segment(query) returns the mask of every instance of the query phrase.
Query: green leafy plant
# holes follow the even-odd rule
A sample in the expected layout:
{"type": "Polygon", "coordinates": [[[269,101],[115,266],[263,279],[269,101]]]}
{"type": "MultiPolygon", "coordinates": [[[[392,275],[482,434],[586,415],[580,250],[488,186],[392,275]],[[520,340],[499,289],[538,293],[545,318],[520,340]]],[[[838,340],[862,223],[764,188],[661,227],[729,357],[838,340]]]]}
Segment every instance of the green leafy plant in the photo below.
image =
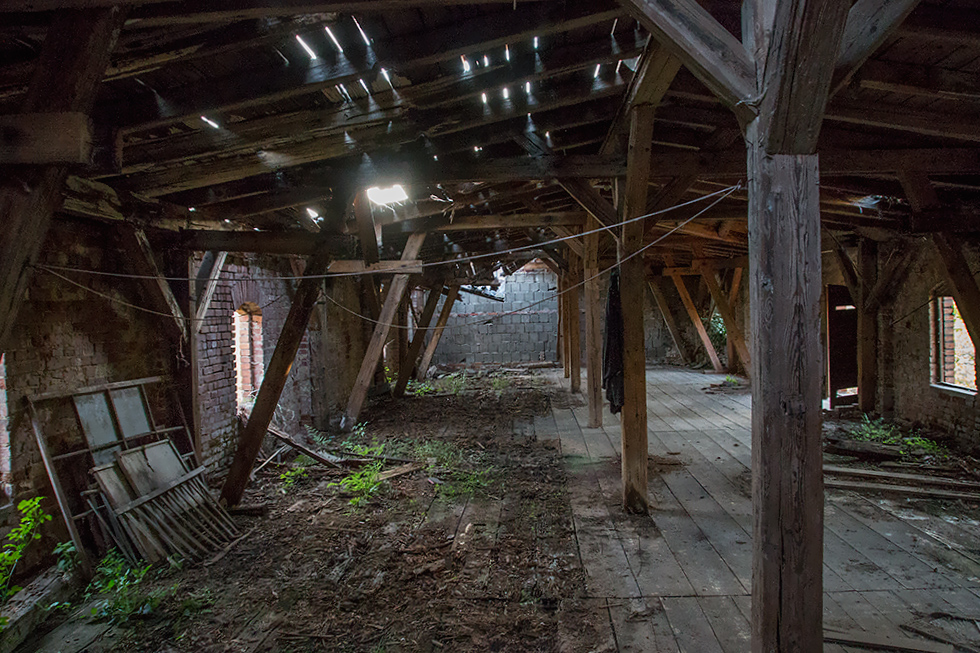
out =
{"type": "Polygon", "coordinates": [[[709,318],[703,318],[702,321],[707,332],[709,339],[716,350],[722,350],[726,347],[727,339],[727,332],[724,321],[718,312],[714,311],[709,318]]]}
{"type": "Polygon", "coordinates": [[[457,395],[465,390],[467,383],[467,376],[462,371],[458,371],[447,376],[440,380],[440,383],[445,391],[453,395],[457,395]]]}
{"type": "Polygon", "coordinates": [[[510,379],[503,377],[493,377],[491,380],[491,388],[497,396],[499,398],[510,385],[510,379]]]}
{"type": "Polygon", "coordinates": [[[99,564],[95,576],[86,590],[85,599],[100,596],[104,597],[96,602],[91,609],[91,616],[98,618],[110,619],[114,622],[124,622],[136,615],[146,615],[152,613],[166,596],[174,591],[177,587],[159,588],[150,592],[142,592],[140,587],[152,565],[132,566],[117,550],[111,549],[99,564]]]}
{"type": "Polygon", "coordinates": [[[850,432],[850,436],[856,440],[879,443],[885,445],[898,446],[900,454],[904,456],[913,456],[917,453],[922,453],[940,458],[946,458],[951,454],[947,448],[931,439],[922,436],[915,432],[905,434],[897,426],[886,423],[883,418],[872,419],[865,413],[859,426],[850,432]]]}
{"type": "Polygon", "coordinates": [[[428,382],[422,381],[410,380],[407,384],[407,391],[414,396],[419,397],[434,393],[436,390],[434,386],[428,382]]]}
{"type": "Polygon", "coordinates": [[[368,422],[359,422],[353,427],[352,431],[353,435],[359,438],[365,438],[367,434],[367,430],[368,422]]]}
{"type": "Polygon", "coordinates": [[[726,376],[722,383],[723,385],[732,387],[736,387],[740,385],[739,379],[731,375],[726,375],[726,376]]]}
{"type": "Polygon", "coordinates": [[[356,508],[366,501],[379,490],[383,482],[379,478],[384,461],[378,460],[363,467],[337,482],[328,484],[328,487],[340,487],[354,496],[348,502],[352,507],[356,508]]]}
{"type": "Polygon", "coordinates": [[[439,486],[441,492],[450,497],[479,495],[487,492],[494,480],[496,470],[491,466],[476,470],[452,470],[449,475],[449,479],[439,486]]]}
{"type": "Polygon", "coordinates": [[[21,515],[19,524],[12,529],[7,537],[7,541],[0,552],[0,603],[5,602],[20,590],[20,587],[10,584],[18,562],[23,558],[24,551],[31,542],[41,539],[40,527],[44,523],[52,520],[52,516],[44,511],[40,504],[44,497],[38,496],[33,498],[23,500],[18,503],[18,510],[21,515]]]}
{"type": "Polygon", "coordinates": [[[309,425],[306,425],[307,434],[310,439],[317,444],[324,447],[330,447],[333,443],[333,438],[328,436],[321,431],[309,425]]]}
{"type": "Polygon", "coordinates": [[[72,541],[68,541],[57,544],[53,552],[58,556],[57,569],[62,573],[67,573],[77,568],[79,563],[77,551],[72,541]]]}
{"type": "Polygon", "coordinates": [[[308,473],[305,467],[299,466],[282,473],[279,478],[282,482],[279,490],[284,494],[289,492],[299,481],[308,477],[308,473]]]}

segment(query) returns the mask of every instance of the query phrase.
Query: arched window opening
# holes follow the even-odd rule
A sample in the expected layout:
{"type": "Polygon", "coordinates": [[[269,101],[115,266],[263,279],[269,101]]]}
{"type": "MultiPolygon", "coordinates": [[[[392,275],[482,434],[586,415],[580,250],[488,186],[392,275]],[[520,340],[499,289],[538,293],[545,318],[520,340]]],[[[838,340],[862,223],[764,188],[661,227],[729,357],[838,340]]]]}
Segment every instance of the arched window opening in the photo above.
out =
{"type": "Polygon", "coordinates": [[[264,373],[264,363],[262,341],[262,322],[261,308],[254,303],[246,302],[234,312],[234,345],[236,372],[237,407],[251,409],[261,384],[264,373]]]}

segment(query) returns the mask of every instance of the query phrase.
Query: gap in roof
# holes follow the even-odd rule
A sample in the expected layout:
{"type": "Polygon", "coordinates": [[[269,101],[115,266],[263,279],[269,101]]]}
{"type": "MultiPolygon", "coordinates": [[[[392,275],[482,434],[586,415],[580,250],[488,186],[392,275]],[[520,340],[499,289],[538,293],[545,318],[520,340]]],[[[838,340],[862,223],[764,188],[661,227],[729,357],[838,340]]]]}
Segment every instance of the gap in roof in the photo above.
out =
{"type": "Polygon", "coordinates": [[[408,195],[404,188],[401,184],[394,184],[393,186],[383,189],[377,186],[366,189],[366,193],[369,200],[378,205],[388,205],[408,200],[408,195]]]}
{"type": "Polygon", "coordinates": [[[343,54],[344,51],[343,48],[329,26],[325,26],[325,30],[328,35],[340,53],[343,54]]]}
{"type": "Polygon", "coordinates": [[[352,16],[352,19],[356,26],[366,45],[369,47],[372,45],[370,40],[360,25],[356,18],[357,17],[352,16]]]}
{"type": "Polygon", "coordinates": [[[317,59],[317,55],[309,45],[297,34],[295,37],[298,42],[306,52],[309,56],[311,60],[317,59]]]}

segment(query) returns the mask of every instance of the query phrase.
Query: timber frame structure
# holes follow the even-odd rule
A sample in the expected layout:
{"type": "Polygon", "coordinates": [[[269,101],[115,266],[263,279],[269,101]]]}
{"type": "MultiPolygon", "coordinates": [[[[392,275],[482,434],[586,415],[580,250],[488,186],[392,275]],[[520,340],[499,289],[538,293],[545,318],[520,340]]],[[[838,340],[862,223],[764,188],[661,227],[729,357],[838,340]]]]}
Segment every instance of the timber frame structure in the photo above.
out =
{"type": "MultiPolygon", "coordinates": [[[[862,410],[887,412],[889,400],[877,391],[878,322],[923,236],[933,241],[972,339],[980,338],[980,290],[963,252],[963,240],[980,232],[980,7],[964,0],[606,0],[262,2],[139,0],[123,7],[104,0],[0,0],[0,222],[0,353],[6,346],[53,220],[114,224],[137,261],[149,296],[176,344],[197,339],[192,317],[203,313],[227,251],[302,256],[293,303],[221,495],[231,505],[239,500],[319,293],[324,273],[371,272],[362,285],[376,327],[347,407],[346,422],[354,424],[373,380],[390,325],[404,318],[402,297],[415,286],[430,289],[421,321],[444,328],[449,309],[436,316],[437,299],[446,291],[450,308],[462,285],[485,283],[539,256],[559,271],[562,289],[585,286],[583,307],[573,292],[562,300],[569,377],[578,391],[579,345],[569,319],[585,311],[586,387],[592,426],[601,420],[600,272],[620,261],[622,295],[636,299],[651,291],[684,358],[692,357],[676,323],[692,321],[715,370],[722,369],[686,280],[701,278],[729,331],[730,352],[752,379],[754,547],[752,637],[754,651],[821,651],[822,485],[820,444],[823,354],[820,328],[823,250],[832,250],[859,310],[858,385],[862,410]],[[164,279],[153,253],[213,252],[189,294],[164,279]],[[370,203],[364,189],[403,184],[409,200],[391,208],[370,203]],[[740,323],[733,309],[741,283],[748,287],[750,323],[740,323]],[[898,244],[903,254],[878,263],[879,243],[898,244]]],[[[628,511],[649,511],[642,301],[625,302],[624,314],[623,505],[628,511]]],[[[428,367],[438,338],[403,345],[402,371],[428,367]]]]}

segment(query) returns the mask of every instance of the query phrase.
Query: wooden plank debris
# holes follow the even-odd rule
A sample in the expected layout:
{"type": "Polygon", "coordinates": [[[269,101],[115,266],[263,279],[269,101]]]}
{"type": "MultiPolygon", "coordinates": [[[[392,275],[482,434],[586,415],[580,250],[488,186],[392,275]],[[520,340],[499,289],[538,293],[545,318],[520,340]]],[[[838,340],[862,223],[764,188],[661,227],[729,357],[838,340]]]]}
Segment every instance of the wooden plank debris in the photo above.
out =
{"type": "Polygon", "coordinates": [[[862,481],[853,481],[828,478],[824,480],[824,487],[849,490],[861,490],[900,494],[906,496],[922,497],[939,499],[960,500],[975,502],[980,502],[980,493],[963,492],[951,490],[929,488],[904,485],[895,485],[862,481]]]}
{"type": "Polygon", "coordinates": [[[853,645],[868,649],[894,651],[910,653],[953,653],[954,649],[951,645],[900,637],[895,637],[859,631],[841,631],[824,627],[824,641],[846,645],[853,645]]]}

